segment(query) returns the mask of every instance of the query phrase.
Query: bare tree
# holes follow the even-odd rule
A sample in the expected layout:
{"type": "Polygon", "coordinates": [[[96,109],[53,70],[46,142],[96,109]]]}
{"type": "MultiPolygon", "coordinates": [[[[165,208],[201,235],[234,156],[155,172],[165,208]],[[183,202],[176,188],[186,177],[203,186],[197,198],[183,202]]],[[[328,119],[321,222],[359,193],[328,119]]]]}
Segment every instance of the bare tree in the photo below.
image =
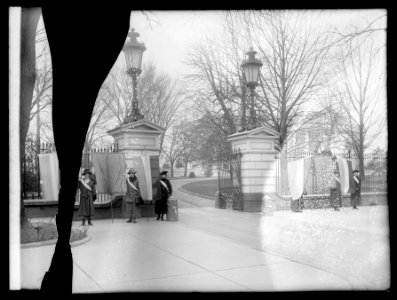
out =
{"type": "Polygon", "coordinates": [[[105,132],[110,129],[109,122],[114,116],[109,110],[109,106],[104,94],[103,89],[101,89],[98,95],[98,97],[92,112],[91,121],[88,129],[84,146],[84,153],[89,153],[90,149],[94,147],[97,142],[101,139],[109,135],[105,132]]]}
{"type": "MultiPolygon", "coordinates": [[[[178,81],[171,78],[168,74],[159,72],[156,68],[154,64],[146,64],[142,73],[139,79],[138,99],[141,99],[141,111],[145,116],[146,119],[162,127],[167,131],[174,122],[182,102],[183,97],[185,97],[185,93],[182,89],[182,87],[178,81]]],[[[164,137],[162,134],[160,142],[160,149],[162,148],[164,137]]]]}
{"type": "Polygon", "coordinates": [[[171,177],[174,177],[174,166],[176,161],[180,156],[180,150],[178,147],[178,141],[179,137],[178,135],[178,131],[174,126],[171,130],[171,133],[166,136],[166,140],[170,143],[166,145],[164,143],[163,148],[161,153],[164,157],[165,155],[166,160],[169,164],[171,169],[171,171],[170,169],[171,177]]]}
{"type": "Polygon", "coordinates": [[[366,44],[362,44],[361,40],[358,38],[352,42],[352,48],[341,47],[337,63],[337,70],[340,72],[341,84],[335,85],[333,94],[338,98],[341,106],[341,110],[345,117],[345,121],[337,124],[342,132],[348,146],[352,149],[359,159],[359,167],[362,173],[363,180],[364,178],[364,152],[368,149],[384,128],[386,119],[376,114],[379,102],[378,101],[379,93],[384,83],[382,77],[379,73],[384,70],[380,61],[378,60],[379,52],[375,51],[372,39],[368,40],[366,44]]]}
{"type": "Polygon", "coordinates": [[[243,17],[249,36],[259,53],[263,65],[257,90],[259,119],[280,133],[279,147],[282,148],[288,136],[290,130],[301,115],[304,104],[309,102],[317,92],[321,89],[324,79],[322,75],[324,63],[330,48],[327,36],[311,31],[303,21],[305,16],[298,16],[289,11],[254,11],[244,13],[243,17]]]}
{"type": "Polygon", "coordinates": [[[52,68],[51,63],[49,60],[49,56],[50,56],[47,45],[45,45],[40,54],[36,58],[36,65],[39,66],[38,62],[40,59],[41,66],[36,68],[36,79],[33,94],[30,112],[29,122],[33,120],[39,112],[43,111],[52,104],[52,68]],[[39,104],[39,110],[35,109],[39,104]]]}
{"type": "MultiPolygon", "coordinates": [[[[41,15],[41,8],[22,8],[21,13],[21,52],[20,75],[20,161],[23,161],[24,151],[25,151],[24,147],[29,125],[29,119],[36,77],[36,52],[35,47],[36,31],[38,22],[41,15]]],[[[22,192],[21,194],[20,206],[21,208],[21,224],[25,223],[27,221],[25,213],[22,192]]]]}
{"type": "Polygon", "coordinates": [[[188,164],[195,160],[195,150],[197,147],[197,140],[195,137],[195,132],[194,128],[195,126],[194,121],[182,120],[176,127],[176,134],[178,138],[178,145],[179,155],[182,159],[184,164],[184,176],[187,177],[187,172],[188,164]]]}
{"type": "MultiPolygon", "coordinates": [[[[349,47],[351,50],[361,44],[365,42],[367,39],[379,34],[380,33],[385,33],[386,31],[385,24],[386,26],[387,14],[383,13],[378,16],[374,17],[370,20],[366,20],[365,25],[360,26],[358,25],[351,25],[349,29],[345,31],[342,31],[336,28],[330,29],[329,33],[333,34],[334,40],[332,43],[333,46],[344,47],[349,47]],[[361,40],[357,43],[357,39],[361,40]]],[[[386,46],[386,42],[382,43],[377,46],[378,48],[377,50],[386,46]]]]}
{"type": "Polygon", "coordinates": [[[232,134],[238,131],[238,124],[241,120],[240,114],[245,124],[245,109],[241,110],[241,106],[245,107],[245,89],[243,84],[241,71],[239,65],[240,61],[225,50],[227,41],[223,39],[206,38],[204,42],[197,43],[193,45],[186,64],[192,67],[193,71],[188,76],[192,83],[192,90],[194,90],[197,100],[200,102],[198,106],[201,113],[212,116],[211,121],[219,127],[224,128],[225,134],[232,134]]]}
{"type": "MultiPolygon", "coordinates": [[[[181,100],[184,95],[178,82],[174,80],[168,75],[163,73],[159,73],[153,64],[144,65],[143,70],[137,82],[138,86],[138,99],[141,113],[145,116],[145,119],[154,123],[168,130],[174,121],[181,103],[181,100]]],[[[122,68],[114,67],[103,84],[101,91],[101,95],[103,102],[104,115],[109,121],[108,126],[114,126],[122,124],[127,117],[131,109],[132,103],[132,83],[131,79],[122,68]]],[[[165,137],[161,136],[161,147],[165,137]]]]}
{"type": "Polygon", "coordinates": [[[245,130],[247,123],[246,117],[247,105],[247,91],[242,70],[240,66],[244,58],[247,47],[247,38],[237,25],[234,15],[226,14],[224,29],[220,35],[209,34],[204,40],[193,44],[189,56],[185,63],[192,67],[192,72],[186,76],[190,82],[190,88],[194,104],[194,108],[197,113],[194,133],[197,145],[194,151],[194,157],[202,164],[206,165],[212,164],[218,155],[229,151],[230,146],[226,139],[227,136],[241,130],[245,130]]]}
{"type": "MultiPolygon", "coordinates": [[[[328,150],[336,150],[336,145],[331,146],[331,144],[336,144],[342,145],[341,141],[344,133],[339,124],[348,124],[348,118],[345,114],[344,109],[340,103],[340,98],[343,92],[335,88],[338,84],[338,80],[346,80],[342,77],[337,77],[335,82],[336,69],[334,66],[335,61],[339,62],[345,61],[347,56],[351,56],[353,51],[360,51],[359,48],[366,47],[369,40],[376,41],[372,45],[372,51],[375,53],[382,51],[385,46],[384,40],[381,35],[385,33],[385,28],[386,14],[380,14],[369,19],[361,18],[361,25],[353,25],[345,26],[343,31],[333,26],[331,30],[325,31],[325,34],[330,36],[328,62],[331,67],[328,71],[328,77],[332,79],[324,81],[325,88],[323,89],[324,93],[317,93],[318,102],[320,106],[319,110],[314,110],[310,115],[315,118],[306,119],[306,117],[298,119],[297,126],[292,129],[287,141],[294,136],[295,133],[301,130],[313,130],[320,129],[322,133],[318,137],[318,145],[328,150]],[[340,49],[344,50],[343,54],[340,53],[340,49]]],[[[337,150],[344,150],[352,149],[351,144],[345,141],[345,147],[337,150]]],[[[293,147],[287,150],[293,150],[293,147]]],[[[268,14],[269,18],[272,15],[268,14]]]]}
{"type": "Polygon", "coordinates": [[[310,101],[318,90],[322,88],[324,64],[330,47],[326,36],[310,31],[306,25],[298,20],[298,16],[291,17],[290,12],[247,11],[242,12],[227,12],[225,22],[225,29],[221,37],[213,37],[193,46],[187,64],[193,67],[196,72],[188,75],[196,85],[197,97],[200,101],[199,108],[203,115],[211,116],[211,122],[226,130],[226,135],[234,133],[240,128],[244,130],[246,122],[247,98],[247,91],[240,65],[245,58],[245,53],[251,45],[259,52],[260,58],[264,64],[262,69],[256,96],[257,99],[255,109],[258,115],[258,126],[267,125],[281,133],[278,147],[282,147],[291,129],[300,118],[303,106],[310,101]]]}
{"type": "Polygon", "coordinates": [[[195,120],[194,125],[194,137],[196,141],[195,154],[194,153],[195,160],[201,163],[201,165],[211,165],[215,163],[219,155],[227,153],[231,150],[230,145],[227,141],[224,133],[221,128],[208,121],[207,116],[205,115],[199,119],[195,120]]]}

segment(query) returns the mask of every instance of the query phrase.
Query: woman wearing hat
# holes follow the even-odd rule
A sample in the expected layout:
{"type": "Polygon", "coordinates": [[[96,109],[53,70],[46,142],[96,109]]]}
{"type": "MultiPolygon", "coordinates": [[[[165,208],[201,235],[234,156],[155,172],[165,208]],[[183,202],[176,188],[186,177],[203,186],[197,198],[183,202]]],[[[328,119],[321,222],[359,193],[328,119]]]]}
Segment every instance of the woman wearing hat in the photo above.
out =
{"type": "Polygon", "coordinates": [[[331,177],[330,194],[330,202],[332,206],[333,206],[335,211],[340,211],[339,207],[342,206],[341,184],[340,176],[338,171],[334,169],[333,176],[331,177]]]}
{"type": "Polygon", "coordinates": [[[359,170],[354,170],[353,173],[353,177],[355,189],[354,193],[351,193],[351,200],[352,208],[354,209],[358,209],[357,206],[361,197],[361,180],[359,177],[359,170]]]}
{"type": "Polygon", "coordinates": [[[88,225],[93,225],[91,222],[91,217],[95,215],[95,210],[93,202],[96,200],[96,193],[95,184],[91,177],[92,173],[87,169],[85,169],[82,174],[81,178],[79,179],[78,186],[80,190],[80,203],[79,208],[78,215],[83,218],[82,221],[82,225],[85,225],[85,219],[88,219],[88,225]]]}
{"type": "Polygon", "coordinates": [[[172,187],[170,181],[166,178],[167,176],[167,171],[163,171],[160,173],[160,177],[156,182],[156,187],[157,187],[156,191],[155,200],[156,200],[155,205],[155,212],[158,216],[156,220],[164,220],[163,215],[167,214],[168,206],[168,199],[172,194],[172,187]]]}
{"type": "Polygon", "coordinates": [[[127,222],[128,223],[132,223],[130,222],[136,223],[136,205],[141,195],[138,178],[135,176],[136,172],[134,169],[130,169],[126,180],[127,191],[126,194],[126,209],[127,215],[129,218],[127,222]]]}

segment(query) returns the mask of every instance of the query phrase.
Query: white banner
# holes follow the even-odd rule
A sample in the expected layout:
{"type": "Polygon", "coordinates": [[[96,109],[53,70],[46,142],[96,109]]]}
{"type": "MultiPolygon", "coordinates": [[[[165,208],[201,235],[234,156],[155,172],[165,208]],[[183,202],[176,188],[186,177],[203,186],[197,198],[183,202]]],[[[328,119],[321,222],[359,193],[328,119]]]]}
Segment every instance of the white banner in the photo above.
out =
{"type": "Polygon", "coordinates": [[[299,159],[299,160],[288,162],[288,178],[289,188],[292,199],[293,200],[301,199],[299,198],[303,195],[304,185],[304,159],[299,159]]]}
{"type": "Polygon", "coordinates": [[[59,171],[59,167],[58,158],[56,152],[51,153],[39,154],[40,177],[42,190],[43,194],[43,199],[51,201],[54,200],[58,201],[60,185],[59,171]]]}

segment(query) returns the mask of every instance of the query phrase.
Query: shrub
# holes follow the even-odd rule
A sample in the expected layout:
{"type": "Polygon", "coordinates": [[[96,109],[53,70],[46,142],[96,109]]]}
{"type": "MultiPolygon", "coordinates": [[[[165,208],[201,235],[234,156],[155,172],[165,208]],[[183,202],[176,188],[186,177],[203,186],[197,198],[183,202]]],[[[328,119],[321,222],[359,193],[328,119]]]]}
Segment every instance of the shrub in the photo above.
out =
{"type": "MultiPolygon", "coordinates": [[[[44,222],[26,222],[21,228],[21,244],[31,243],[44,241],[58,239],[58,234],[56,224],[52,223],[44,222]]],[[[72,228],[71,233],[70,242],[76,241],[85,238],[87,235],[87,227],[81,227],[77,228],[72,228]]]]}
{"type": "Polygon", "coordinates": [[[194,178],[195,177],[195,173],[194,172],[190,172],[188,177],[190,178],[194,178]]]}
{"type": "Polygon", "coordinates": [[[57,231],[56,224],[52,223],[39,222],[35,223],[27,222],[21,228],[21,244],[36,242],[49,240],[53,239],[57,239],[58,235],[57,231]]]}
{"type": "Polygon", "coordinates": [[[87,228],[89,227],[83,226],[82,227],[76,228],[72,228],[70,240],[70,242],[72,242],[83,239],[84,238],[87,236],[87,228]]]}

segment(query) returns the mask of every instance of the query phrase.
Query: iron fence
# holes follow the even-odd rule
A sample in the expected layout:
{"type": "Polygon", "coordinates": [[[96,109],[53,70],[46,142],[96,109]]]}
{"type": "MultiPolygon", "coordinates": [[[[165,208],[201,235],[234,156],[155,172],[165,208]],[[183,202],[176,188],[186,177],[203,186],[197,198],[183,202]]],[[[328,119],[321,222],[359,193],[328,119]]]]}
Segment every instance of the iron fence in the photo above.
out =
{"type": "MultiPolygon", "coordinates": [[[[360,171],[360,176],[362,180],[361,189],[362,192],[387,192],[387,158],[385,154],[370,153],[363,156],[363,163],[364,169],[360,171]]],[[[276,184],[276,190],[279,195],[289,195],[287,166],[289,161],[292,161],[305,158],[311,156],[320,156],[319,154],[311,152],[301,152],[301,153],[285,155],[277,155],[276,174],[277,179],[276,184]]],[[[316,187],[316,182],[311,176],[306,183],[306,188],[305,193],[315,195],[321,194],[324,192],[316,187]]],[[[334,153],[337,158],[343,158],[351,160],[352,162],[353,169],[359,169],[359,158],[355,155],[343,153],[340,154],[334,153]]]]}
{"type": "MultiPolygon", "coordinates": [[[[42,195],[39,182],[40,181],[39,164],[37,146],[36,142],[33,140],[28,140],[25,146],[25,151],[21,167],[22,195],[23,199],[41,199],[42,195]]],[[[91,165],[91,153],[105,153],[118,152],[119,148],[117,143],[113,143],[103,147],[93,147],[86,151],[82,155],[82,160],[81,164],[82,168],[89,168],[91,165]]],[[[56,152],[56,146],[52,143],[41,143],[39,149],[39,154],[48,153],[56,152]]],[[[107,202],[110,196],[103,194],[99,194],[97,202],[107,202]]]]}
{"type": "Polygon", "coordinates": [[[241,161],[242,153],[239,151],[232,151],[234,152],[222,154],[218,156],[217,160],[218,178],[218,184],[219,196],[221,199],[221,201],[225,203],[226,208],[230,208],[238,210],[242,210],[242,193],[241,170],[241,161]]]}

